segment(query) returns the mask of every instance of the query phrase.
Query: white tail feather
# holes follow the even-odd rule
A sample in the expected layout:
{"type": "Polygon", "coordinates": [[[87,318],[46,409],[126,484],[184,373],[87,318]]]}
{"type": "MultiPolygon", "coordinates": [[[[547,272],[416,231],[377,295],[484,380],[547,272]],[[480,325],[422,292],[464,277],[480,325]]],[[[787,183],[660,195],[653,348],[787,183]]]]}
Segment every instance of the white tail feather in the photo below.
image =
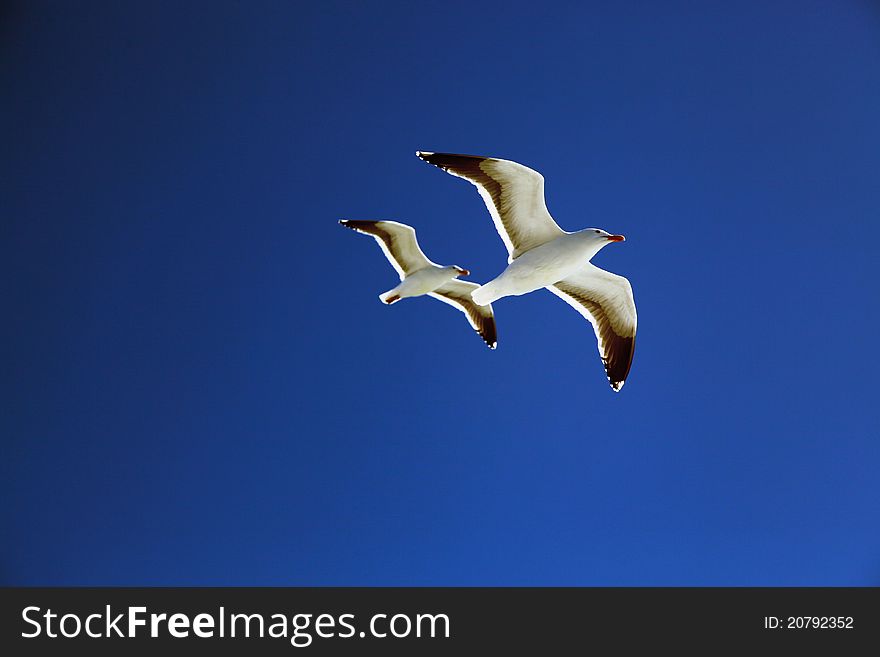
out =
{"type": "Polygon", "coordinates": [[[486,306],[490,304],[498,298],[499,298],[493,287],[493,282],[489,282],[473,291],[472,298],[474,302],[481,306],[486,306]]]}

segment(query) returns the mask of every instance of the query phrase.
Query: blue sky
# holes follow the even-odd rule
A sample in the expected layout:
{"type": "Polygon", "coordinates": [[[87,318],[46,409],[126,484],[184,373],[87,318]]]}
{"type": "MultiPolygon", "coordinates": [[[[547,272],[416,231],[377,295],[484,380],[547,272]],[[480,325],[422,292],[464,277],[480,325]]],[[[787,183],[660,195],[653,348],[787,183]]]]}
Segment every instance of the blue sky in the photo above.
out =
{"type": "Polygon", "coordinates": [[[12,3],[0,21],[0,117],[2,124],[0,262],[2,385],[0,484],[0,584],[38,585],[879,585],[880,581],[880,414],[876,399],[880,146],[880,10],[874,2],[402,3],[12,3]],[[415,149],[495,155],[523,162],[545,174],[548,207],[565,230],[594,226],[628,236],[593,261],[632,280],[639,313],[637,349],[629,380],[619,395],[605,381],[591,328],[558,298],[545,291],[496,303],[500,348],[491,353],[452,309],[426,298],[383,307],[376,298],[397,279],[373,242],[337,226],[338,218],[395,219],[415,226],[429,258],[466,267],[482,282],[502,271],[507,255],[474,188],[417,160],[415,149]]]}

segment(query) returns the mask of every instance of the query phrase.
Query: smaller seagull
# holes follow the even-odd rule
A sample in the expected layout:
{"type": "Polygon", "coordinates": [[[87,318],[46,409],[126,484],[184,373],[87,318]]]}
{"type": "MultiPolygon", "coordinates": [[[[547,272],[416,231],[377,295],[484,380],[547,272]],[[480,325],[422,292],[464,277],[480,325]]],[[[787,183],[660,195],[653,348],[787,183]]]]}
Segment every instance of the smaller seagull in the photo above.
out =
{"type": "Polygon", "coordinates": [[[383,303],[390,305],[404,298],[421,296],[426,294],[456,308],[465,314],[471,326],[478,332],[490,349],[495,349],[497,345],[497,334],[492,305],[478,306],[471,298],[472,293],[481,286],[471,282],[456,279],[460,276],[467,276],[471,272],[456,265],[441,266],[429,260],[419,247],[414,229],[410,226],[394,221],[367,221],[342,219],[339,223],[348,228],[374,237],[388,260],[398,273],[401,283],[392,289],[378,296],[383,303]]]}

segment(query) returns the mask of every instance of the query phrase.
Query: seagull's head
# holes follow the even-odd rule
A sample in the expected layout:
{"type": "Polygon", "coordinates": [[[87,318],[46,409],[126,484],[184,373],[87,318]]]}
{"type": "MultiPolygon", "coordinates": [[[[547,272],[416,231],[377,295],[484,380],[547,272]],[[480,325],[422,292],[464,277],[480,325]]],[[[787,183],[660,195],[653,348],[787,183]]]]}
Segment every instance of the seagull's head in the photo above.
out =
{"type": "Polygon", "coordinates": [[[625,237],[622,235],[611,234],[604,230],[596,228],[592,228],[581,231],[601,248],[612,242],[620,242],[625,241],[625,237]]]}
{"type": "Polygon", "coordinates": [[[471,272],[457,265],[453,265],[448,268],[453,270],[456,278],[460,276],[469,276],[471,272]]]}

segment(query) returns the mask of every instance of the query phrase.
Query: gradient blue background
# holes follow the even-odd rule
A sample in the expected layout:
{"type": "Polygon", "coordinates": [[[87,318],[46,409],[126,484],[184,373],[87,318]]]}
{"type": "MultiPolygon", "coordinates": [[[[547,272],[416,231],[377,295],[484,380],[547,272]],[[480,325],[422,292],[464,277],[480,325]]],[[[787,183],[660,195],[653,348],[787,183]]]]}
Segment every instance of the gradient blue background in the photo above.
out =
{"type": "Polygon", "coordinates": [[[880,6],[870,2],[488,3],[6,3],[0,24],[2,386],[0,482],[0,584],[403,585],[880,585],[880,412],[877,401],[880,150],[880,6]],[[503,270],[507,255],[474,188],[417,160],[416,149],[497,155],[524,162],[545,174],[549,208],[566,230],[596,225],[629,238],[597,255],[596,264],[631,278],[639,310],[638,346],[630,378],[620,395],[608,387],[588,324],[546,291],[496,303],[501,346],[491,353],[454,310],[426,298],[383,307],[376,298],[397,280],[373,241],[337,226],[338,218],[390,218],[414,224],[430,258],[467,267],[483,282],[503,270]]]}

